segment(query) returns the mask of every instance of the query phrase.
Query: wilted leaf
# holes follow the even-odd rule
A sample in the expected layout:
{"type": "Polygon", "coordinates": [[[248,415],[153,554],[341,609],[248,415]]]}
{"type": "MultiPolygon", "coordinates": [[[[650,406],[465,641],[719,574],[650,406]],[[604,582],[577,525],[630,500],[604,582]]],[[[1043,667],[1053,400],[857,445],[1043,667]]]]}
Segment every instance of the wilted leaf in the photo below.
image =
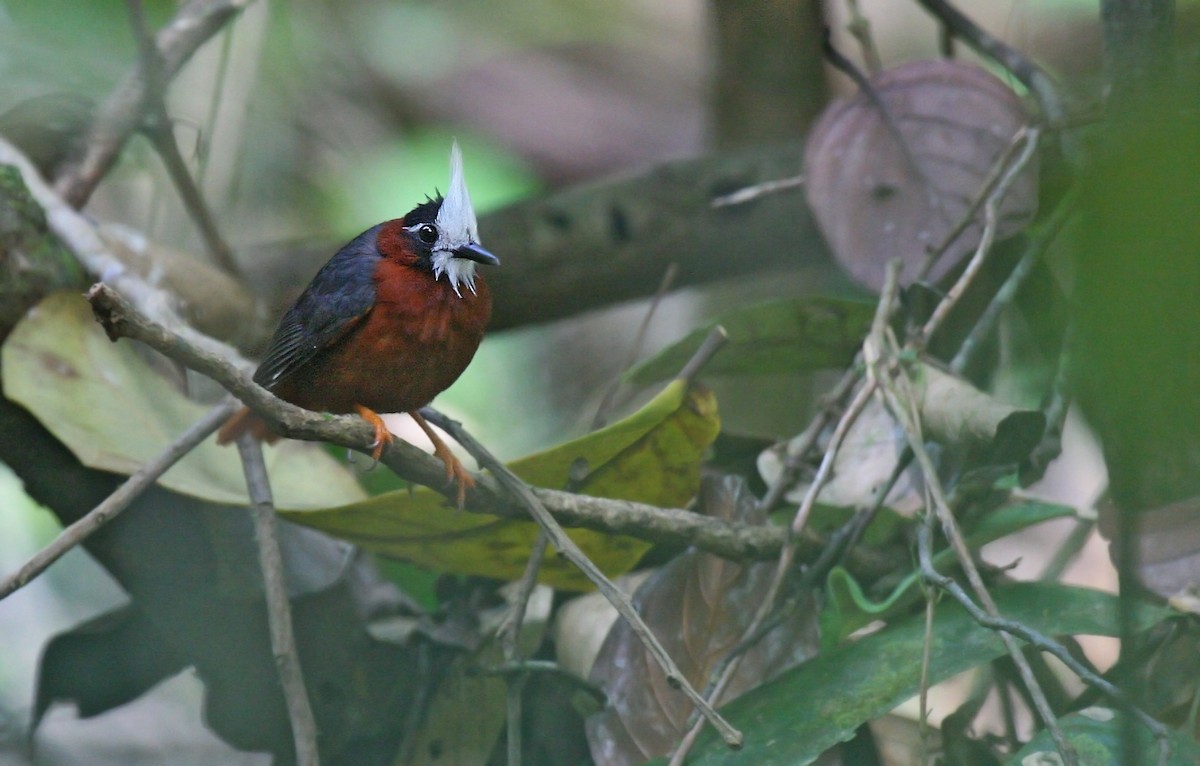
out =
{"type": "MultiPolygon", "coordinates": [[[[719,430],[716,400],[707,389],[674,381],[636,413],[601,430],[510,464],[510,468],[529,484],[555,488],[566,486],[575,461],[585,460],[590,471],[578,491],[592,496],[628,499],[666,507],[681,507],[696,494],[701,457],[719,430]]],[[[532,522],[448,511],[445,498],[429,489],[391,492],[343,507],[283,513],[287,518],[359,544],[366,549],[407,559],[438,571],[514,579],[521,575],[537,531],[532,522]]],[[[650,546],[635,538],[574,529],[569,533],[589,557],[609,574],[618,574],[631,568],[650,546]]],[[[565,589],[590,589],[590,584],[569,562],[549,554],[541,568],[541,582],[565,589]]]]}
{"type": "MultiPolygon", "coordinates": [[[[916,615],[852,643],[847,643],[814,658],[727,706],[722,712],[747,735],[744,749],[733,753],[709,731],[704,733],[689,762],[690,766],[807,766],[828,748],[850,738],[860,724],[884,714],[919,691],[925,634],[924,615],[916,615]]],[[[1116,596],[1098,591],[1050,583],[1024,583],[995,588],[991,591],[1001,613],[1047,635],[1076,634],[1112,636],[1118,634],[1116,596]]],[[[981,627],[954,603],[945,598],[937,606],[932,635],[929,682],[936,683],[1005,654],[1004,646],[996,632],[981,627]]],[[[1171,614],[1169,610],[1146,604],[1139,614],[1139,629],[1146,628],[1171,614]]]]}
{"type": "MultiPolygon", "coordinates": [[[[1059,718],[1060,728],[1080,755],[1080,763],[1089,766],[1117,766],[1125,762],[1122,757],[1122,722],[1119,713],[1109,708],[1092,707],[1059,718]]],[[[1166,766],[1192,766],[1200,762],[1200,744],[1183,732],[1171,730],[1168,739],[1172,753],[1165,762],[1159,761],[1159,745],[1147,730],[1139,726],[1140,745],[1137,749],[1140,755],[1134,763],[1153,764],[1162,763],[1166,766]]],[[[1006,766],[1030,766],[1034,764],[1062,763],[1056,759],[1057,751],[1047,731],[1043,730],[1019,751],[1005,762],[1006,766]],[[1045,759],[1039,759],[1039,754],[1045,754],[1045,759]]]]}
{"type": "MultiPolygon", "coordinates": [[[[0,355],[4,394],[27,409],[87,467],[130,475],[157,455],[211,408],[191,400],[148,362],[131,341],[111,342],[94,320],[88,302],[76,293],[54,293],[29,312],[8,338],[0,355]]],[[[365,496],[350,472],[316,445],[288,440],[264,451],[277,506],[284,508],[304,509],[349,502],[365,496]]],[[[243,505],[248,503],[242,466],[236,449],[219,447],[210,438],[164,474],[159,483],[172,490],[217,503],[243,505]]]]}
{"type": "MultiPolygon", "coordinates": [[[[680,556],[650,577],[636,592],[634,603],[688,681],[703,689],[716,665],[736,646],[766,594],[776,568],[773,562],[739,564],[694,549],[680,556]]],[[[671,686],[626,622],[620,621],[610,631],[593,666],[590,680],[604,687],[609,703],[605,710],[588,720],[588,736],[596,766],[619,766],[644,763],[645,759],[666,753],[686,729],[693,706],[681,692],[671,686]]],[[[788,617],[743,655],[739,669],[720,702],[729,701],[811,656],[817,648],[817,623],[812,600],[804,599],[792,610],[788,617]]],[[[706,515],[751,523],[764,523],[755,499],[738,476],[706,478],[699,504],[706,515]]]]}
{"type": "Polygon", "coordinates": [[[930,437],[953,449],[969,449],[977,452],[989,462],[1003,464],[1019,462],[1027,457],[1040,440],[1045,429],[1045,417],[1040,411],[1022,409],[999,401],[977,389],[968,382],[928,364],[920,364],[913,376],[921,421],[930,437]]]}
{"type": "MultiPolygon", "coordinates": [[[[907,445],[904,435],[882,403],[873,398],[851,427],[835,459],[832,476],[819,493],[819,502],[824,505],[848,508],[869,507],[874,501],[875,495],[890,479],[907,445]]],[[[901,475],[885,499],[886,507],[905,517],[912,517],[924,504],[919,471],[910,468],[901,475]]],[[[784,459],[777,448],[761,453],[758,463],[760,474],[768,485],[774,482],[781,473],[784,459]]],[[[800,503],[810,486],[810,479],[806,476],[787,491],[786,498],[793,503],[800,503]]]]}
{"type": "MultiPolygon", "coordinates": [[[[897,256],[905,263],[902,278],[912,278],[929,248],[937,247],[965,215],[993,167],[1026,119],[1020,100],[1008,86],[979,68],[958,61],[917,61],[880,73],[871,83],[888,113],[886,121],[874,102],[861,93],[831,104],[811,132],[805,150],[806,197],[822,231],[842,267],[858,281],[877,290],[882,284],[885,264],[897,256]]],[[[998,239],[1018,232],[1031,221],[1036,210],[1037,163],[1031,159],[999,205],[998,239]]],[[[956,238],[931,275],[937,279],[978,245],[982,229],[978,213],[972,224],[956,238]]]]}
{"type": "Polygon", "coordinates": [[[728,333],[728,343],[705,367],[706,375],[759,374],[803,372],[824,368],[841,366],[849,362],[860,345],[872,319],[875,307],[871,303],[849,299],[814,297],[766,302],[728,312],[647,360],[630,369],[624,377],[631,382],[642,384],[665,379],[677,374],[716,325],[722,325],[728,333]]]}

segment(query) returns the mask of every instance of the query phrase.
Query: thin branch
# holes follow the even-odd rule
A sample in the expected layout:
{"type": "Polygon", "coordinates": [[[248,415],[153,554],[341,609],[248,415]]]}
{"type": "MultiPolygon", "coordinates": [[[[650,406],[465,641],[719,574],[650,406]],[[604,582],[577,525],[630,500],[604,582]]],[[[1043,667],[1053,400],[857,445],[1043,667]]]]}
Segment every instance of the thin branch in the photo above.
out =
{"type": "Polygon", "coordinates": [[[139,45],[142,70],[145,74],[146,90],[142,128],[159,154],[188,212],[199,232],[214,262],[230,275],[239,276],[240,272],[229,247],[219,230],[215,219],[190,173],[178,147],[171,120],[166,107],[165,98],[167,83],[158,49],[146,25],[141,0],[126,0],[132,28],[139,45]]]}
{"type": "Polygon", "coordinates": [[[156,457],[132,475],[114,492],[87,514],[67,527],[49,544],[34,556],[16,572],[0,582],[0,600],[23,587],[68,551],[80,544],[89,536],[114,518],[170,468],[216,430],[237,408],[237,401],[227,399],[213,408],[156,457]]]}
{"type": "Polygon", "coordinates": [[[938,572],[933,563],[931,549],[932,532],[923,525],[918,531],[918,550],[922,577],[954,598],[978,624],[992,630],[1019,638],[1032,646],[1057,658],[1083,681],[1133,713],[1137,720],[1149,729],[1160,743],[1160,766],[1165,763],[1164,757],[1170,754],[1169,729],[1156,719],[1130,703],[1129,696],[1121,689],[1082,663],[1062,644],[1020,622],[993,615],[980,608],[958,583],[951,578],[938,572]]]}
{"type": "Polygon", "coordinates": [[[1047,120],[1054,126],[1066,119],[1066,110],[1056,85],[1047,73],[1021,52],[988,33],[946,0],[917,0],[923,7],[977,52],[994,60],[1010,72],[1034,94],[1047,120]]]}
{"type": "Polygon", "coordinates": [[[555,548],[582,572],[599,590],[627,622],[660,667],[669,685],[681,690],[702,713],[730,748],[740,748],[743,742],[743,735],[726,721],[691,685],[670,656],[634,608],[629,598],[606,577],[567,534],[528,486],[463,429],[460,424],[442,415],[431,408],[423,408],[422,414],[452,436],[484,467],[493,473],[507,490],[520,500],[533,518],[546,533],[555,548]]]}
{"type": "MultiPolygon", "coordinates": [[[[997,608],[986,588],[954,518],[935,466],[925,447],[919,419],[909,383],[898,360],[898,349],[885,338],[876,341],[882,354],[868,365],[869,378],[877,383],[877,389],[886,405],[901,426],[921,470],[932,506],[925,512],[936,514],[956,556],[977,596],[989,614],[999,617],[997,608]],[[897,372],[894,379],[892,369],[897,372]]],[[[1042,720],[1067,766],[1077,766],[1079,762],[1077,753],[1063,732],[1020,647],[1009,633],[1000,632],[1001,637],[1042,720]]]]}
{"type": "Polygon", "coordinates": [[[716,209],[746,204],[766,196],[794,190],[802,187],[805,180],[803,174],[786,178],[767,181],[742,188],[734,192],[713,199],[710,206],[716,209]]]}
{"type": "Polygon", "coordinates": [[[299,766],[319,766],[316,723],[308,698],[295,640],[272,495],[262,453],[261,444],[249,434],[244,434],[237,442],[242,461],[251,503],[263,579],[271,645],[291,724],[296,754],[296,761],[299,766]]]}
{"type": "MultiPolygon", "coordinates": [[[[501,640],[506,666],[519,666],[524,659],[520,654],[520,633],[530,598],[537,584],[537,576],[543,562],[548,543],[546,532],[540,528],[523,574],[517,585],[506,621],[501,630],[501,640]]],[[[507,757],[509,766],[521,766],[522,736],[522,696],[528,676],[525,672],[506,675],[506,697],[507,757]]]]}
{"type": "MultiPolygon", "coordinates": [[[[142,124],[145,105],[152,89],[142,60],[131,70],[99,109],[97,118],[90,131],[85,155],[78,165],[70,169],[56,181],[56,190],[73,207],[82,208],[118,156],[126,141],[142,124]]],[[[195,51],[254,0],[189,0],[176,14],[172,20],[155,35],[155,45],[159,52],[162,83],[171,81],[195,51]]]]}
{"type": "Polygon", "coordinates": [[[1021,128],[1013,139],[1014,145],[1024,142],[1022,151],[1003,174],[984,204],[984,226],[979,243],[974,254],[961,275],[937,306],[916,337],[909,342],[915,348],[923,347],[948,316],[982,268],[996,236],[999,203],[1036,149],[1039,132],[1036,128],[1021,128]]]}
{"type": "Polygon", "coordinates": [[[194,331],[176,312],[181,310],[195,326],[207,332],[228,334],[233,327],[239,329],[254,318],[254,305],[250,295],[236,280],[204,263],[187,258],[182,267],[173,260],[156,260],[151,271],[139,258],[121,253],[121,248],[110,244],[101,233],[97,223],[66,203],[49,187],[28,158],[9,142],[0,137],[0,164],[12,165],[20,171],[27,190],[44,212],[49,229],[74,255],[86,271],[96,279],[112,286],[153,320],[189,337],[194,343],[205,345],[213,341],[194,331]],[[176,295],[158,286],[160,282],[171,284],[180,294],[176,295]]]}
{"type": "Polygon", "coordinates": [[[871,34],[869,20],[862,14],[858,0],[847,0],[846,4],[850,19],[847,25],[847,29],[853,37],[857,40],[862,51],[863,59],[868,73],[872,76],[877,75],[883,68],[880,54],[871,34]]]}
{"type": "MultiPolygon", "coordinates": [[[[872,395],[874,386],[868,382],[863,384],[839,420],[827,446],[820,465],[789,527],[788,536],[778,558],[770,585],[752,620],[743,632],[739,645],[741,651],[736,653],[720,668],[716,679],[707,690],[707,698],[714,702],[719,699],[733,679],[740,665],[740,660],[751,641],[763,635],[760,630],[774,610],[782,587],[795,561],[797,541],[806,526],[819,494],[832,475],[832,469],[843,441],[872,395]]],[[[899,261],[890,265],[877,316],[889,316],[896,294],[899,261]]],[[[672,754],[668,766],[681,766],[702,730],[702,721],[696,720],[672,754]]]]}
{"type": "Polygon", "coordinates": [[[983,341],[990,336],[1004,310],[1014,301],[1021,287],[1032,273],[1035,265],[1050,244],[1054,241],[1066,222],[1074,212],[1077,195],[1070,192],[1056,207],[1046,222],[1030,235],[1028,244],[1021,258],[963,341],[949,365],[951,370],[960,374],[965,370],[983,341]]]}
{"type": "Polygon", "coordinates": [[[988,200],[993,198],[995,189],[1006,176],[1013,160],[1026,146],[1026,133],[1022,130],[1015,134],[999,158],[992,163],[984,180],[971,202],[959,217],[954,227],[949,230],[938,245],[929,249],[923,259],[917,274],[918,279],[926,278],[937,262],[964,231],[973,224],[978,213],[988,200]]]}
{"type": "Polygon", "coordinates": [[[855,361],[829,393],[824,396],[819,411],[802,433],[786,445],[786,453],[779,476],[772,482],[759,505],[761,511],[772,512],[790,485],[823,431],[832,420],[835,412],[862,377],[857,368],[861,363],[861,357],[856,357],[855,361]]]}
{"type": "MultiPolygon", "coordinates": [[[[253,383],[249,374],[250,365],[227,346],[192,331],[187,338],[149,319],[110,286],[94,285],[88,296],[101,323],[113,338],[124,337],[139,341],[187,367],[213,379],[261,415],[276,432],[291,438],[326,442],[370,454],[374,431],[361,418],[315,413],[293,406],[253,383]]],[[[648,541],[694,546],[733,560],[774,558],[782,548],[785,532],[777,528],[711,519],[683,509],[665,509],[642,503],[589,496],[537,487],[531,491],[564,525],[637,536],[648,541]]],[[[381,461],[404,479],[450,493],[441,461],[402,440],[396,440],[382,455],[381,461]]],[[[509,496],[491,476],[475,474],[477,485],[467,496],[466,510],[512,518],[526,518],[526,510],[509,496]]],[[[816,551],[818,547],[801,540],[802,551],[816,551]]]]}

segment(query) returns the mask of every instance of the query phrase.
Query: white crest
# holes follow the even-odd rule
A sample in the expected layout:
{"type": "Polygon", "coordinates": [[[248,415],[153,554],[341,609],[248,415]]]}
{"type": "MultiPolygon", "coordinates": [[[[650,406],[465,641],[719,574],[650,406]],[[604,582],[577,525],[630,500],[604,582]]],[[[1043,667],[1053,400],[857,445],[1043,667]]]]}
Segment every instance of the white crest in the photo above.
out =
{"type": "Polygon", "coordinates": [[[475,265],[472,261],[454,257],[454,250],[468,244],[479,244],[477,222],[464,177],[462,153],[455,139],[451,147],[449,185],[435,220],[440,236],[433,248],[432,260],[435,279],[439,279],[444,272],[456,294],[460,295],[459,286],[464,284],[474,293],[475,265]]]}

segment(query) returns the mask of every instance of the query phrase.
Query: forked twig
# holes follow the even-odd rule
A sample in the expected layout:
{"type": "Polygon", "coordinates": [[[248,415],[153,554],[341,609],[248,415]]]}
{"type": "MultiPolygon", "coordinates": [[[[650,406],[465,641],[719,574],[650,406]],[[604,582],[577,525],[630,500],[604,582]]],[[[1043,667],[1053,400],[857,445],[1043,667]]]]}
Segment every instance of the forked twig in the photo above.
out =
{"type": "Polygon", "coordinates": [[[141,68],[146,84],[143,106],[144,114],[141,129],[150,139],[161,158],[190,216],[215,263],[230,275],[236,276],[241,273],[199,188],[193,179],[179,150],[165,102],[167,79],[159,51],[146,25],[141,0],[126,0],[131,25],[139,45],[141,68]]]}
{"type": "MultiPolygon", "coordinates": [[[[817,472],[794,516],[767,592],[739,641],[739,651],[720,667],[717,678],[706,691],[708,700],[715,704],[732,681],[740,665],[745,646],[763,635],[760,630],[774,610],[782,587],[795,561],[796,546],[821,491],[832,475],[832,469],[841,446],[850,429],[870,399],[875,386],[869,381],[865,381],[840,418],[827,446],[817,472]]],[[[703,721],[695,720],[671,756],[668,766],[681,766],[702,730],[703,721]]],[[[876,316],[876,321],[885,323],[893,302],[898,272],[890,272],[876,316]]],[[[820,431],[814,425],[825,417],[822,412],[806,432],[812,431],[814,436],[820,431]]],[[[847,373],[842,382],[850,385],[859,378],[847,373]]]]}
{"type": "MultiPolygon", "coordinates": [[[[424,416],[455,439],[516,498],[522,503],[559,553],[577,567],[598,589],[626,621],[661,669],[668,683],[683,692],[714,727],[727,745],[732,748],[740,748],[744,740],[743,734],[727,722],[693,687],[637,612],[629,598],[609,580],[566,533],[526,483],[514,474],[455,421],[428,407],[421,410],[424,416]]],[[[717,327],[685,367],[685,373],[694,375],[723,342],[724,332],[717,327]]]]}
{"type": "Polygon", "coordinates": [[[272,495],[259,441],[249,434],[244,434],[237,441],[252,506],[254,525],[263,579],[271,645],[291,724],[297,763],[301,766],[320,766],[316,724],[308,697],[296,646],[272,495]]]}
{"type": "MultiPolygon", "coordinates": [[[[85,154],[78,166],[56,180],[55,187],[64,199],[76,209],[83,207],[116,159],[127,140],[141,126],[144,105],[151,86],[140,62],[125,76],[98,111],[97,119],[91,129],[85,154]]],[[[253,0],[189,0],[178,11],[169,23],[157,32],[154,42],[161,58],[161,76],[164,81],[173,78],[199,47],[209,39],[253,0]]]]}

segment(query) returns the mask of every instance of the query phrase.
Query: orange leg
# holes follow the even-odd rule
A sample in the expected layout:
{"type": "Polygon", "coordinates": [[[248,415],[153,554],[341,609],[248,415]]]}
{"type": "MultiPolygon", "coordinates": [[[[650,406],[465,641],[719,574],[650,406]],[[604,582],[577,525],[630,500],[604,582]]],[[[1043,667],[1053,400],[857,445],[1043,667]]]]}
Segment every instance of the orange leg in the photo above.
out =
{"type": "Polygon", "coordinates": [[[413,410],[408,413],[429,438],[434,445],[434,454],[443,461],[446,468],[447,482],[457,482],[457,504],[459,508],[464,507],[466,491],[474,486],[475,482],[466,468],[449,449],[418,411],[413,410]]]}
{"type": "Polygon", "coordinates": [[[355,405],[356,412],[374,428],[375,436],[373,444],[372,459],[378,462],[385,446],[391,444],[394,438],[379,415],[372,410],[362,405],[355,405]]]}

